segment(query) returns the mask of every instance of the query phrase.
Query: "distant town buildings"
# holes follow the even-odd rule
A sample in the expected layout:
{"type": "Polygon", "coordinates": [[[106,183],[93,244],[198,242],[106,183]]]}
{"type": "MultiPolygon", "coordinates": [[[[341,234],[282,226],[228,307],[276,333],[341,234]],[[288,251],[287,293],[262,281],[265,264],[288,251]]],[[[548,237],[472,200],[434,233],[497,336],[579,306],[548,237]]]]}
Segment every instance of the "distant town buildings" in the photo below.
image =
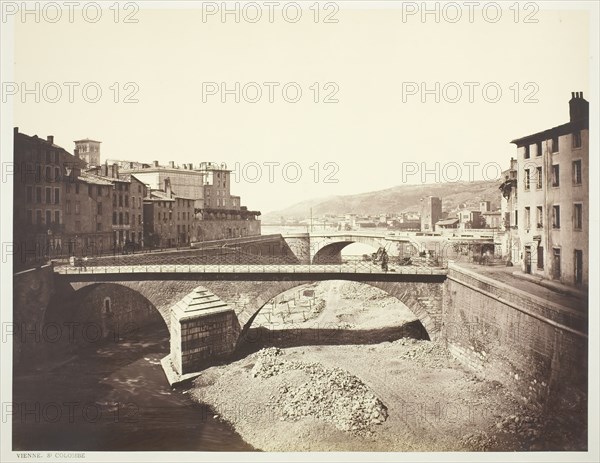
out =
{"type": "Polygon", "coordinates": [[[519,232],[516,243],[519,247],[522,270],[527,273],[535,274],[567,284],[588,287],[588,215],[589,109],[589,104],[580,92],[574,92],[569,103],[570,121],[564,124],[513,140],[517,148],[518,171],[516,189],[518,205],[514,212],[514,224],[519,232]]]}

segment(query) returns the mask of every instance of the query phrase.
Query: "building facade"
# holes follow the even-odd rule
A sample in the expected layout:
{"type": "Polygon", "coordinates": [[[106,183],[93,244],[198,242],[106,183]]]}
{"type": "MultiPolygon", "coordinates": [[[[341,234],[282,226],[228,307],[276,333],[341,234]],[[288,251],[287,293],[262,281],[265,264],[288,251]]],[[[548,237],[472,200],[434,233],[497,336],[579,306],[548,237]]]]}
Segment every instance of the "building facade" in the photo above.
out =
{"type": "Polygon", "coordinates": [[[176,195],[172,189],[168,177],[164,182],[164,187],[160,190],[149,190],[143,201],[144,222],[143,220],[144,241],[147,246],[154,248],[189,246],[194,239],[197,227],[197,220],[195,212],[194,199],[176,195]]]}
{"type": "Polygon", "coordinates": [[[440,197],[429,196],[421,199],[422,203],[421,208],[421,214],[420,218],[421,222],[421,231],[435,232],[435,224],[442,219],[442,203],[440,197]]]}
{"type": "Polygon", "coordinates": [[[575,92],[569,102],[570,120],[565,124],[513,140],[517,148],[518,174],[517,185],[518,207],[515,222],[518,229],[522,270],[527,273],[534,274],[566,284],[584,287],[588,287],[589,200],[589,169],[589,104],[583,97],[582,93],[575,92]]]}
{"type": "Polygon", "coordinates": [[[169,179],[172,190],[182,197],[193,199],[195,208],[201,210],[204,206],[204,182],[205,174],[197,169],[194,169],[192,164],[184,164],[183,167],[176,166],[172,160],[168,166],[160,166],[157,160],[150,166],[140,168],[132,163],[128,164],[133,168],[120,169],[123,174],[132,174],[151,189],[158,191],[163,189],[165,180],[169,179]]]}

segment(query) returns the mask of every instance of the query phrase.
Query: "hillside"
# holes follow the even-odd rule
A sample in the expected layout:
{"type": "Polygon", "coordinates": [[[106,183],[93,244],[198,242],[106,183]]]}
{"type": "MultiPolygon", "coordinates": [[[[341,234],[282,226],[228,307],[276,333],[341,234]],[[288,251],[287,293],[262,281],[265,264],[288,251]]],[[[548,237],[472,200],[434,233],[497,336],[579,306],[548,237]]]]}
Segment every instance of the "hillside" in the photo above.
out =
{"type": "Polygon", "coordinates": [[[352,195],[336,196],[306,200],[295,204],[281,210],[267,213],[260,218],[265,223],[278,223],[281,217],[288,219],[303,219],[309,216],[311,207],[313,216],[317,217],[326,214],[338,215],[348,213],[354,213],[362,215],[374,215],[382,213],[397,213],[409,211],[418,211],[420,207],[420,199],[425,196],[441,196],[444,211],[452,211],[464,204],[468,207],[478,207],[478,202],[483,199],[491,201],[492,211],[500,207],[500,193],[498,189],[499,182],[493,181],[480,181],[478,182],[463,182],[417,185],[403,185],[382,190],[352,195]]]}

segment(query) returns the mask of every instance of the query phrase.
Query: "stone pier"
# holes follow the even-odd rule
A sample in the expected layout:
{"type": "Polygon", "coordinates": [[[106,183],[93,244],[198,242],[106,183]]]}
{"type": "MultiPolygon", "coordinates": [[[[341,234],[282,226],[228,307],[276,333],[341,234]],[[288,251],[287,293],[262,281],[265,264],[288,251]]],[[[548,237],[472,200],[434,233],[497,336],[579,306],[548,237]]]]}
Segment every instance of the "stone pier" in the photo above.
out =
{"type": "Polygon", "coordinates": [[[171,354],[163,359],[162,364],[170,384],[180,382],[197,375],[200,371],[208,366],[226,358],[233,353],[240,331],[240,327],[237,316],[232,308],[204,287],[198,286],[171,308],[170,336],[171,354]]]}

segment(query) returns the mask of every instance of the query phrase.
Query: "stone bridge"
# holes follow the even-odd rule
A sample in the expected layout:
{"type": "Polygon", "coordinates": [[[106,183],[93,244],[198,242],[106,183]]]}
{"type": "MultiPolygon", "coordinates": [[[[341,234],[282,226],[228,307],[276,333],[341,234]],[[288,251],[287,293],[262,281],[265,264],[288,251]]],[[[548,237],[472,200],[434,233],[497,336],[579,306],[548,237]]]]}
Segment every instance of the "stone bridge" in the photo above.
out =
{"type": "Polygon", "coordinates": [[[55,273],[56,285],[61,288],[51,304],[53,314],[46,318],[55,320],[60,318],[56,308],[67,299],[72,309],[57,309],[77,311],[76,307],[93,307],[92,312],[85,315],[86,320],[96,320],[109,334],[118,321],[121,325],[151,318],[153,313],[159,312],[171,335],[171,362],[176,377],[181,378],[200,370],[216,359],[232,354],[260,311],[269,301],[287,290],[321,280],[354,280],[377,287],[395,297],[413,312],[431,340],[439,339],[441,330],[443,284],[446,278],[445,271],[436,269],[414,269],[396,273],[323,272],[227,272],[225,268],[215,272],[128,272],[123,268],[104,273],[96,267],[93,271],[79,273],[55,273]],[[113,325],[107,326],[107,315],[113,325]]]}
{"type": "Polygon", "coordinates": [[[173,383],[209,365],[212,358],[229,356],[264,304],[282,292],[305,283],[328,279],[341,279],[359,281],[382,289],[402,301],[418,318],[431,339],[441,340],[457,360],[485,378],[498,381],[527,401],[543,404],[551,397],[568,404],[580,399],[587,389],[588,327],[587,300],[579,300],[571,308],[537,296],[451,263],[447,270],[415,269],[412,274],[399,272],[381,273],[340,272],[341,266],[327,266],[339,272],[242,273],[238,272],[138,272],[126,271],[61,273],[49,266],[18,273],[13,276],[14,365],[26,367],[35,359],[42,357],[51,344],[42,342],[48,328],[69,322],[72,327],[90,320],[108,333],[132,323],[138,327],[158,321],[168,326],[171,336],[171,353],[162,364],[173,383]]]}
{"type": "Polygon", "coordinates": [[[398,256],[408,256],[413,257],[424,251],[431,251],[437,256],[441,256],[444,261],[456,259],[454,244],[459,242],[478,243],[494,243],[493,232],[475,235],[467,233],[458,232],[454,234],[440,235],[427,235],[411,232],[401,232],[354,231],[350,232],[325,232],[282,235],[282,239],[286,242],[292,252],[301,263],[328,264],[338,264],[342,262],[342,250],[352,244],[357,243],[370,246],[374,253],[378,248],[383,247],[391,257],[398,256]]]}

